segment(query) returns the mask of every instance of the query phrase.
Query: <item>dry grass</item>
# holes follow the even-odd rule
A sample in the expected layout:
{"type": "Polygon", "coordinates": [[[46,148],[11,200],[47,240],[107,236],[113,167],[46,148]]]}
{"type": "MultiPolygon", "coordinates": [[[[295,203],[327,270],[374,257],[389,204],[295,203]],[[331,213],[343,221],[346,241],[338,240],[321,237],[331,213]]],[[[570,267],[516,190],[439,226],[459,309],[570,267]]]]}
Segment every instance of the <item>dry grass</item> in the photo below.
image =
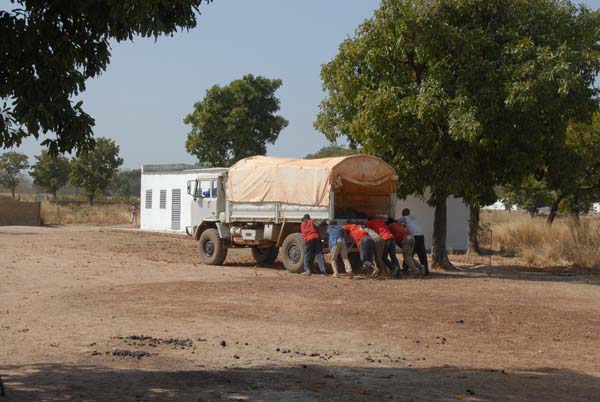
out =
{"type": "Polygon", "coordinates": [[[130,217],[128,204],[124,204],[86,205],[60,205],[44,202],[41,207],[41,214],[44,224],[78,224],[101,225],[107,225],[128,224],[130,217]]]}
{"type": "Polygon", "coordinates": [[[538,267],[567,266],[588,270],[600,271],[600,219],[593,216],[582,217],[578,225],[572,218],[558,218],[551,227],[545,223],[545,217],[531,217],[525,213],[498,211],[484,211],[481,215],[482,230],[480,234],[480,243],[482,247],[489,247],[490,241],[490,233],[488,229],[492,229],[493,237],[493,250],[505,256],[519,258],[529,265],[538,267]]]}

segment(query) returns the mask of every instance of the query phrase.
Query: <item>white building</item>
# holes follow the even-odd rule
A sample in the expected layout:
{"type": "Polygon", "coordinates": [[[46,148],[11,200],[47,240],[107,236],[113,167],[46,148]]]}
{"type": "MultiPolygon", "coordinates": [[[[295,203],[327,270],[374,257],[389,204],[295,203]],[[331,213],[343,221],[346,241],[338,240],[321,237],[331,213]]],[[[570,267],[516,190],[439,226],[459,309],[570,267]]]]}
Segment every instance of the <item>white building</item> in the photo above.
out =
{"type": "MultiPolygon", "coordinates": [[[[226,171],[226,168],[198,168],[190,165],[180,164],[173,165],[146,165],[142,167],[140,207],[140,228],[144,230],[165,231],[184,234],[187,227],[198,225],[198,219],[194,219],[193,197],[187,193],[187,180],[202,180],[202,175],[211,176],[226,171]]],[[[464,251],[467,247],[467,237],[469,209],[461,200],[450,197],[447,203],[448,228],[447,235],[447,246],[449,250],[464,251]]],[[[423,229],[427,248],[430,250],[433,230],[434,208],[428,206],[426,202],[418,197],[410,196],[403,200],[398,200],[396,215],[401,216],[402,209],[409,208],[423,229]]],[[[213,187],[207,184],[200,187],[205,188],[213,187]]],[[[207,198],[202,202],[211,202],[211,198],[207,198]]]]}
{"type": "Polygon", "coordinates": [[[185,233],[186,226],[191,226],[193,221],[192,211],[193,197],[187,193],[187,180],[195,180],[205,175],[219,173],[227,170],[223,168],[198,168],[191,165],[179,164],[172,165],[143,165],[141,176],[140,217],[140,228],[144,230],[167,231],[185,233]]]}

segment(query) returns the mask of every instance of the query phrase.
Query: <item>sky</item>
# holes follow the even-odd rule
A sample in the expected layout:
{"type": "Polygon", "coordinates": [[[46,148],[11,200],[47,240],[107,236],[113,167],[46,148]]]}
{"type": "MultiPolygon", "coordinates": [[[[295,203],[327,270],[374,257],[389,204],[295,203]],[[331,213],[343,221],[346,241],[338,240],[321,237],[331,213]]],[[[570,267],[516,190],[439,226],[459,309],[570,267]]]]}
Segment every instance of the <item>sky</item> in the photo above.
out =
{"type": "MultiPolygon", "coordinates": [[[[197,28],[177,33],[172,37],[161,37],[157,40],[136,38],[133,42],[112,43],[112,58],[107,70],[99,77],[88,81],[86,91],[80,96],[85,110],[96,119],[95,136],[113,138],[119,146],[124,168],[138,168],[143,164],[180,163],[195,163],[196,159],[185,151],[185,141],[190,128],[183,123],[183,118],[193,110],[193,104],[203,99],[207,89],[216,84],[224,85],[249,73],[282,80],[284,85],[276,92],[281,102],[280,114],[290,123],[281,133],[274,145],[268,146],[267,155],[274,156],[302,157],[328,144],[324,136],[312,127],[321,101],[324,97],[320,77],[320,66],[335,57],[340,43],[354,32],[361,22],[371,17],[380,0],[215,0],[212,4],[202,6],[197,28]]],[[[39,141],[27,139],[17,150],[29,155],[31,163],[40,150],[39,141]]],[[[600,8],[600,0],[585,1],[593,9],[600,8]]]]}

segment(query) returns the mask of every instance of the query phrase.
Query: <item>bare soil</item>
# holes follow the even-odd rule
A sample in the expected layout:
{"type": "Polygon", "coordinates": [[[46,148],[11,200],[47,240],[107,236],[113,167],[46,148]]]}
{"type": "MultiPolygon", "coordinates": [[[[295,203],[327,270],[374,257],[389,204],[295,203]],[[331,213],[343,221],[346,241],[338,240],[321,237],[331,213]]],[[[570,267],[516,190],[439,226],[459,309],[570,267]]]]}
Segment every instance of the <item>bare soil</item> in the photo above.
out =
{"type": "Polygon", "coordinates": [[[192,401],[472,401],[600,401],[600,277],[526,271],[502,266],[465,266],[453,273],[435,272],[424,280],[357,279],[291,275],[279,265],[272,268],[255,268],[247,250],[232,251],[223,268],[199,265],[194,242],[191,238],[84,227],[0,227],[0,374],[7,389],[6,401],[192,401]]]}

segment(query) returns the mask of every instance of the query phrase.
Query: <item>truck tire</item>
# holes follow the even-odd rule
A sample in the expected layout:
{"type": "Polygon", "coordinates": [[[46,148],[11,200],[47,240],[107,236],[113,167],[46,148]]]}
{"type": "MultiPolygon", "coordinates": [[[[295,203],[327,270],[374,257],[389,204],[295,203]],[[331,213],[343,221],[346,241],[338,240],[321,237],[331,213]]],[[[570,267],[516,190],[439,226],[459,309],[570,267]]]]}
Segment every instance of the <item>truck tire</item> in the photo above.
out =
{"type": "Polygon", "coordinates": [[[227,248],[222,239],[220,239],[217,229],[209,228],[202,232],[199,239],[199,248],[200,260],[204,263],[210,265],[221,265],[224,261],[227,255],[227,248]]]}
{"type": "Polygon", "coordinates": [[[279,248],[275,246],[265,247],[261,248],[257,247],[252,247],[252,254],[254,258],[258,265],[272,265],[275,261],[277,257],[279,252],[279,248]]]}
{"type": "Polygon", "coordinates": [[[303,238],[300,233],[292,233],[286,237],[282,245],[282,259],[284,267],[291,273],[300,273],[304,271],[304,265],[305,247],[303,238]]]}

